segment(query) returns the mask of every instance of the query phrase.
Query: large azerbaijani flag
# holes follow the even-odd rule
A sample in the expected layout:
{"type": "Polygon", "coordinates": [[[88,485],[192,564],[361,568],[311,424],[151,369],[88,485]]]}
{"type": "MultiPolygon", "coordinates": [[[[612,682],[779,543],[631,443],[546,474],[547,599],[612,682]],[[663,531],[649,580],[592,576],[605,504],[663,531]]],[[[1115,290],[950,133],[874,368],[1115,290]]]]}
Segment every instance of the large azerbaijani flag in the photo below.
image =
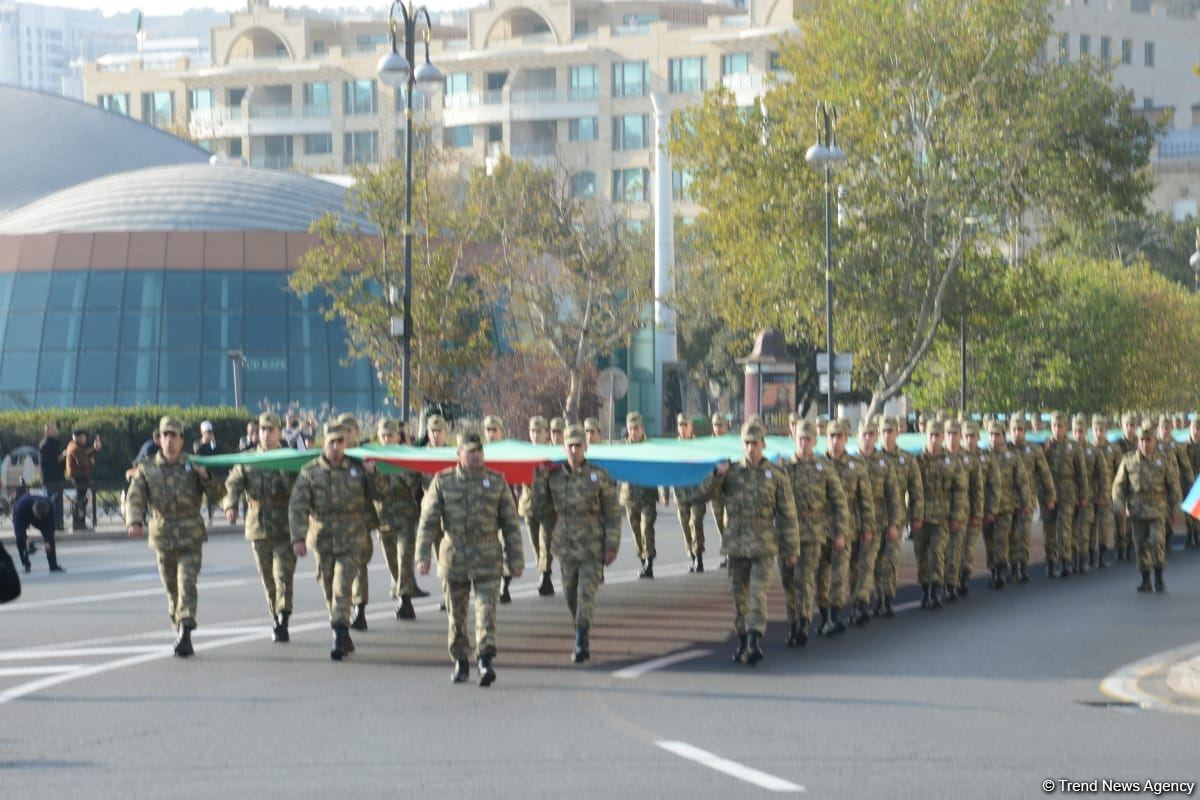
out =
{"type": "Polygon", "coordinates": [[[1198,477],[1191,487],[1186,497],[1181,505],[1182,510],[1187,514],[1192,517],[1200,520],[1200,477],[1198,477]]]}

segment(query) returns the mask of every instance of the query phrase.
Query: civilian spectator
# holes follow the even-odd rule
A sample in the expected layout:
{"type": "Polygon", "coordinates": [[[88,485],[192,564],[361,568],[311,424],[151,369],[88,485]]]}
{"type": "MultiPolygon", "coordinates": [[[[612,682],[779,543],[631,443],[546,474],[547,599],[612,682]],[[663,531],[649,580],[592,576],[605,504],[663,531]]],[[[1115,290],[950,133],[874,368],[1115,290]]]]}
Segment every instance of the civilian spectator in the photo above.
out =
{"type": "Polygon", "coordinates": [[[43,486],[54,511],[55,529],[64,530],[63,501],[63,493],[66,483],[65,467],[66,453],[59,438],[59,432],[54,422],[44,425],[44,437],[39,446],[39,461],[43,486]]]}
{"type": "Polygon", "coordinates": [[[287,417],[287,425],[283,432],[283,440],[286,446],[299,450],[307,449],[309,445],[301,426],[301,421],[299,415],[290,413],[287,417]]]}
{"type": "Polygon", "coordinates": [[[238,451],[239,453],[257,450],[259,443],[259,431],[257,421],[251,421],[247,423],[246,430],[246,435],[239,439],[238,451]]]}
{"type": "Polygon", "coordinates": [[[204,420],[200,426],[201,435],[200,439],[194,441],[192,447],[194,454],[204,456],[212,456],[220,453],[215,437],[214,428],[212,421],[204,420]]]}
{"type": "Polygon", "coordinates": [[[152,460],[160,451],[160,435],[157,429],[155,429],[151,438],[145,441],[141,446],[133,462],[135,466],[143,461],[152,460]]]}
{"type": "Polygon", "coordinates": [[[12,518],[18,554],[25,572],[31,572],[31,564],[27,550],[28,529],[33,526],[40,531],[44,542],[44,549],[51,572],[64,572],[63,568],[58,564],[56,556],[53,510],[49,501],[43,497],[27,494],[17,500],[13,508],[12,518]]]}
{"type": "Polygon", "coordinates": [[[73,508],[73,531],[87,530],[86,513],[88,495],[91,490],[94,464],[94,454],[102,449],[101,437],[97,434],[92,445],[88,445],[88,430],[77,428],[72,431],[72,440],[68,445],[66,452],[66,476],[72,480],[75,490],[75,500],[73,508]]]}

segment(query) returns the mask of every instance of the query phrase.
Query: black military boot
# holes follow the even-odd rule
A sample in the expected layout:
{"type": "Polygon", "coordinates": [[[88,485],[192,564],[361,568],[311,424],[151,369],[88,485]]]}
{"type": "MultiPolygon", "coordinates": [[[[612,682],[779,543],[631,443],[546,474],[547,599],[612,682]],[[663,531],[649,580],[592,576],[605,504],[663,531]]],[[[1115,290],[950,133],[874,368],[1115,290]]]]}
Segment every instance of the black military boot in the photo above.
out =
{"type": "Polygon", "coordinates": [[[401,595],[399,604],[397,606],[395,613],[396,619],[409,620],[415,620],[415,610],[412,604],[411,598],[407,595],[401,595]]]}
{"type": "Polygon", "coordinates": [[[957,601],[957,590],[955,585],[947,582],[942,588],[942,596],[947,604],[957,601]]]}
{"type": "Polygon", "coordinates": [[[794,647],[796,644],[796,638],[797,622],[793,619],[789,620],[788,631],[785,641],[785,647],[790,648],[794,647]]]}
{"type": "Polygon", "coordinates": [[[1097,550],[1094,548],[1090,548],[1088,554],[1088,559],[1087,566],[1093,568],[1097,567],[1097,550]]]}
{"type": "Polygon", "coordinates": [[[837,606],[830,609],[830,624],[833,636],[834,635],[840,634],[846,631],[846,627],[844,623],[839,620],[840,610],[837,606]]]}
{"type": "Polygon", "coordinates": [[[996,590],[1003,590],[1005,586],[1004,566],[997,566],[993,572],[992,588],[996,590]]]}
{"type": "Polygon", "coordinates": [[[1137,591],[1142,593],[1151,592],[1152,590],[1152,586],[1150,580],[1150,575],[1149,571],[1141,571],[1142,581],[1137,587],[1137,591]]]}
{"type": "Polygon", "coordinates": [[[556,593],[552,581],[550,571],[541,572],[541,580],[538,589],[538,595],[545,597],[552,596],[556,593]]]}
{"type": "Polygon", "coordinates": [[[872,617],[878,618],[882,616],[883,610],[883,603],[884,599],[881,595],[877,595],[872,607],[872,617]]]}
{"type": "Polygon", "coordinates": [[[830,611],[828,607],[820,607],[819,610],[821,621],[817,630],[818,634],[827,637],[831,636],[833,632],[830,620],[830,611]]]}
{"type": "Polygon", "coordinates": [[[968,584],[972,572],[968,569],[963,569],[960,571],[959,582],[957,590],[960,597],[966,597],[970,588],[968,584]]]}
{"type": "Polygon", "coordinates": [[[1097,563],[1097,569],[1107,569],[1108,565],[1106,559],[1107,551],[1107,547],[1102,544],[1099,548],[1097,563]]]}
{"type": "Polygon", "coordinates": [[[340,625],[332,625],[332,641],[330,653],[331,660],[342,661],[346,654],[344,647],[344,642],[343,631],[345,631],[345,627],[340,625]]]}
{"type": "Polygon", "coordinates": [[[1056,562],[1052,560],[1047,560],[1046,564],[1047,578],[1052,579],[1058,577],[1059,574],[1056,562]]]}
{"type": "Polygon", "coordinates": [[[941,586],[935,583],[931,585],[929,595],[929,603],[928,607],[931,609],[941,609],[943,606],[941,595],[941,586]]]}
{"type": "Polygon", "coordinates": [[[745,661],[748,666],[753,666],[762,660],[764,654],[760,646],[761,633],[749,630],[745,661]]]}
{"type": "Polygon", "coordinates": [[[1027,567],[1026,562],[1023,561],[1018,564],[1017,570],[1019,574],[1019,583],[1023,584],[1027,584],[1031,582],[1031,580],[1027,572],[1027,567]]]}
{"type": "Polygon", "coordinates": [[[732,660],[737,663],[741,663],[745,658],[747,650],[747,634],[738,634],[738,645],[732,657],[732,660]]]}
{"type": "Polygon", "coordinates": [[[926,583],[927,584],[922,584],[922,591],[923,593],[920,608],[925,609],[930,608],[930,585],[926,583]]]}
{"type": "Polygon", "coordinates": [[[342,639],[344,652],[348,655],[355,652],[355,646],[350,634],[350,629],[345,626],[341,626],[342,630],[342,639]]]}
{"type": "Polygon", "coordinates": [[[511,576],[502,576],[502,589],[499,600],[503,604],[508,604],[512,602],[512,598],[510,592],[511,576]]]}
{"type": "Polygon", "coordinates": [[[870,622],[871,616],[866,601],[856,601],[853,617],[853,622],[857,627],[862,627],[870,622]]]}
{"type": "Polygon", "coordinates": [[[1126,544],[1126,560],[1132,562],[1135,558],[1135,548],[1134,543],[1130,542],[1126,544]]]}
{"type": "Polygon", "coordinates": [[[478,664],[480,673],[479,684],[480,687],[489,687],[496,679],[496,673],[492,666],[493,655],[490,653],[485,653],[480,659],[478,664]]]}
{"type": "Polygon", "coordinates": [[[455,663],[451,678],[452,683],[461,683],[466,682],[469,678],[469,662],[465,659],[458,659],[455,663]]]}
{"type": "Polygon", "coordinates": [[[1071,564],[1074,562],[1070,559],[1064,558],[1061,563],[1061,567],[1060,576],[1062,579],[1066,579],[1070,577],[1072,573],[1071,564]]]}
{"type": "Polygon", "coordinates": [[[185,619],[180,625],[178,631],[174,651],[176,656],[184,658],[194,655],[194,649],[191,640],[191,631],[196,627],[194,622],[185,619]]]}
{"type": "Polygon", "coordinates": [[[798,620],[793,627],[793,636],[795,641],[795,645],[799,647],[805,647],[809,638],[808,629],[808,620],[798,620]]]}
{"type": "Polygon", "coordinates": [[[1163,593],[1166,591],[1163,577],[1163,567],[1159,566],[1154,568],[1154,588],[1157,593],[1163,593]]]}
{"type": "Polygon", "coordinates": [[[572,657],[572,662],[578,664],[590,660],[590,655],[588,629],[581,627],[577,627],[576,632],[575,645],[572,657]]]}
{"type": "Polygon", "coordinates": [[[356,611],[350,626],[353,630],[364,631],[368,630],[368,626],[365,614],[365,603],[361,603],[356,606],[356,611]]]}
{"type": "Polygon", "coordinates": [[[289,625],[290,612],[286,611],[279,613],[276,617],[276,623],[273,629],[273,641],[277,643],[286,643],[290,642],[289,625]]]}
{"type": "Polygon", "coordinates": [[[688,570],[689,574],[694,574],[696,571],[696,558],[693,554],[690,558],[689,570],[688,570]]]}
{"type": "Polygon", "coordinates": [[[639,577],[647,579],[654,579],[653,566],[653,558],[645,559],[644,568],[639,577]]]}
{"type": "Polygon", "coordinates": [[[895,614],[891,597],[885,597],[883,600],[883,618],[893,618],[895,614]]]}
{"type": "Polygon", "coordinates": [[[702,554],[697,554],[695,558],[695,574],[701,574],[705,571],[704,567],[703,558],[702,554]]]}

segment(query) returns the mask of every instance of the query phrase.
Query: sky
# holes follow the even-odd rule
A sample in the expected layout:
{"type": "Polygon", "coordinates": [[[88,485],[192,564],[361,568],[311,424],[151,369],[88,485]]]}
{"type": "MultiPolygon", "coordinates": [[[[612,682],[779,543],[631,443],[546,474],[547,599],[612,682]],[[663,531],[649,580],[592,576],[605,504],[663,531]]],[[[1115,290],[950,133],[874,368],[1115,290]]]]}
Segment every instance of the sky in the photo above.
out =
{"type": "MultiPolygon", "coordinates": [[[[46,5],[82,9],[98,9],[108,15],[141,9],[146,16],[178,15],[191,8],[207,7],[226,12],[241,9],[246,6],[245,0],[55,0],[48,2],[37,0],[20,0],[36,5],[46,5]]],[[[271,0],[272,7],[298,7],[306,5],[315,8],[343,8],[362,11],[373,7],[385,13],[390,3],[385,0],[311,0],[307,3],[290,0],[271,0]]],[[[474,5],[474,0],[424,0],[423,4],[432,12],[450,11],[474,5]]]]}

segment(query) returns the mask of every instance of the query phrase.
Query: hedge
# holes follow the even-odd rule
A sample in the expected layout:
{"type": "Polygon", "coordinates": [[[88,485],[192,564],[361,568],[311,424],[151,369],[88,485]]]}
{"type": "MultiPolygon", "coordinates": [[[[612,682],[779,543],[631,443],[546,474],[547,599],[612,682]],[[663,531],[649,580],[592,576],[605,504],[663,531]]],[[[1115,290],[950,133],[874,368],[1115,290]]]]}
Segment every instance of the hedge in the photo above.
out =
{"type": "Polygon", "coordinates": [[[185,449],[190,452],[192,440],[199,438],[199,425],[204,419],[213,422],[217,442],[222,452],[236,452],[238,440],[245,434],[245,424],[253,418],[248,411],[230,407],[200,407],[140,406],[136,407],[104,407],[81,409],[44,409],[0,411],[0,448],[4,454],[19,446],[37,446],[43,438],[43,425],[52,421],[58,425],[60,440],[65,448],[73,428],[82,427],[89,432],[89,442],[99,433],[103,448],[96,455],[95,479],[99,481],[121,480],[141,446],[149,437],[163,415],[178,417],[185,425],[185,449]]]}

